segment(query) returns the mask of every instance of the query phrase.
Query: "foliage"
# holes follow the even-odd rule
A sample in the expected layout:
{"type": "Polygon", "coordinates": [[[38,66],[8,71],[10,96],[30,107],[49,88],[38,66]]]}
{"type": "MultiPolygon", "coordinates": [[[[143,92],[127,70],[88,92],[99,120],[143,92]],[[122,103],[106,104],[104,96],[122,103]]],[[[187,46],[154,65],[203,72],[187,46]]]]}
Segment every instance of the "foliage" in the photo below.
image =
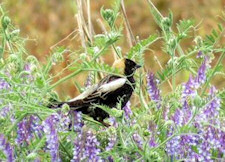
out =
{"type": "MultiPolygon", "coordinates": [[[[225,94],[224,90],[216,90],[211,82],[215,75],[224,76],[222,62],[225,54],[225,50],[220,40],[223,36],[224,29],[222,25],[218,25],[218,29],[214,29],[204,39],[199,36],[191,37],[191,31],[196,29],[193,20],[181,20],[176,26],[177,31],[173,30],[173,15],[171,11],[168,17],[162,16],[152,2],[148,0],[153,17],[161,30],[160,35],[152,34],[146,39],[138,41],[124,57],[122,54],[122,50],[118,41],[123,35],[121,26],[117,27],[116,23],[120,15],[120,1],[116,1],[112,9],[101,9],[101,14],[109,28],[107,32],[93,36],[93,40],[85,39],[85,43],[77,59],[65,68],[73,71],[68,75],[53,83],[55,76],[51,76],[51,68],[64,60],[64,54],[71,50],[61,47],[56,48],[46,64],[42,64],[33,56],[27,53],[25,47],[25,40],[19,36],[19,30],[14,27],[9,17],[1,7],[0,51],[0,159],[4,161],[105,161],[208,161],[223,161],[225,157],[225,143],[224,116],[225,94]],[[58,100],[57,94],[52,89],[82,72],[89,72],[86,87],[96,83],[106,74],[120,75],[120,69],[116,69],[104,63],[102,58],[112,46],[115,60],[119,58],[130,58],[144,65],[144,51],[157,40],[162,40],[164,53],[170,57],[166,67],[154,74],[142,69],[136,79],[138,84],[136,94],[132,101],[122,108],[120,104],[114,109],[99,105],[93,105],[108,112],[111,116],[107,121],[111,126],[106,128],[96,121],[76,111],[72,112],[66,104],[61,109],[52,109],[46,108],[52,100],[58,100]],[[180,84],[176,83],[177,73],[186,71],[190,73],[189,80],[180,84]],[[183,51],[181,41],[185,38],[190,38],[196,43],[187,51],[183,51]],[[165,94],[160,90],[160,86],[172,80],[171,93],[165,94]],[[216,64],[212,67],[212,60],[217,60],[216,64]],[[218,59],[215,55],[220,55],[218,59]]],[[[89,36],[91,31],[86,30],[89,36]]]]}

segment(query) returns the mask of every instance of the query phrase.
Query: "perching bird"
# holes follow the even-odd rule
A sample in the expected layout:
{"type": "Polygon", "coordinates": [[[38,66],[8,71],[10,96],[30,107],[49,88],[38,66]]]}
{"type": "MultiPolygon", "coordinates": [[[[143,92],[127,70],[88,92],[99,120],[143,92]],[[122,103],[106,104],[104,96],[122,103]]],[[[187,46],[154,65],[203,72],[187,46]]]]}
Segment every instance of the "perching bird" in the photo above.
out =
{"type": "Polygon", "coordinates": [[[84,114],[86,114],[92,117],[93,117],[93,119],[98,121],[105,125],[107,124],[102,121],[106,118],[109,117],[109,114],[103,110],[99,108],[97,108],[93,106],[94,104],[101,105],[105,105],[111,108],[115,108],[119,102],[120,104],[121,102],[121,107],[123,108],[129,100],[135,88],[135,81],[133,76],[136,69],[140,68],[141,66],[137,64],[133,61],[129,59],[120,59],[114,63],[113,67],[115,67],[121,70],[122,70],[123,76],[123,77],[115,75],[109,75],[104,78],[97,84],[92,86],[82,93],[73,99],[70,100],[66,102],[61,102],[50,106],[51,108],[55,108],[60,107],[64,104],[68,104],[71,110],[81,111],[84,114]]]}

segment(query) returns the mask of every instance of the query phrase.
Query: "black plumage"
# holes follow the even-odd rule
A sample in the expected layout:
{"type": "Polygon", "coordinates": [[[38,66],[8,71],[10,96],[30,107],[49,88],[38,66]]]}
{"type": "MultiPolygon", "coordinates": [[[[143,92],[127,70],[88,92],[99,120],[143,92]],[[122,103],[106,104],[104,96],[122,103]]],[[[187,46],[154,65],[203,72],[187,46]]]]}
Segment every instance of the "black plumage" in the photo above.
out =
{"type": "Polygon", "coordinates": [[[122,69],[123,69],[123,73],[124,77],[122,77],[114,75],[109,75],[104,78],[97,84],[92,86],[75,98],[71,100],[66,102],[62,102],[55,104],[54,104],[49,107],[54,108],[60,107],[65,103],[69,105],[71,109],[72,110],[81,111],[81,112],[90,116],[94,119],[104,124],[103,120],[108,117],[109,117],[109,114],[103,110],[99,108],[94,107],[93,104],[104,105],[105,105],[111,108],[116,107],[119,102],[121,103],[121,107],[124,107],[129,100],[135,88],[135,81],[133,76],[136,69],[140,67],[139,65],[138,65],[133,61],[129,59],[122,59],[124,60],[119,60],[115,65],[115,67],[122,69]]]}

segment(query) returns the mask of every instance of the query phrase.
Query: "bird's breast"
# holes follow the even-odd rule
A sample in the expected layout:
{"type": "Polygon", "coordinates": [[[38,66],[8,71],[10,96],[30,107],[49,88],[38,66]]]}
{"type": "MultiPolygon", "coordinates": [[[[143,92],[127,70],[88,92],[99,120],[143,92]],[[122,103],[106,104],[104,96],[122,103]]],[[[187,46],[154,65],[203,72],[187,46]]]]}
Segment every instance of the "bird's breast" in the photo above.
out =
{"type": "Polygon", "coordinates": [[[125,83],[122,87],[116,90],[111,93],[109,93],[106,97],[105,95],[105,99],[102,101],[101,102],[108,106],[112,108],[114,107],[115,108],[119,102],[120,104],[121,102],[121,107],[123,108],[129,100],[132,94],[135,87],[135,85],[130,83],[129,81],[129,83],[125,83]]]}

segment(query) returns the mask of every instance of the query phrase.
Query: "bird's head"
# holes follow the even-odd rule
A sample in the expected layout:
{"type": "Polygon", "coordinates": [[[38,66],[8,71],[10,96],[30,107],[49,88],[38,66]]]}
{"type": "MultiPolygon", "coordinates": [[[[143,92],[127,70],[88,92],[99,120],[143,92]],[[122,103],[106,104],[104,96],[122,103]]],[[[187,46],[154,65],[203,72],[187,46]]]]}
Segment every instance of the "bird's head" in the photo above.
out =
{"type": "Polygon", "coordinates": [[[141,67],[141,66],[137,64],[133,61],[129,59],[121,59],[117,60],[115,63],[114,61],[113,67],[120,69],[118,70],[123,70],[121,71],[125,74],[123,75],[129,76],[133,75],[136,70],[137,69],[141,67]]]}

